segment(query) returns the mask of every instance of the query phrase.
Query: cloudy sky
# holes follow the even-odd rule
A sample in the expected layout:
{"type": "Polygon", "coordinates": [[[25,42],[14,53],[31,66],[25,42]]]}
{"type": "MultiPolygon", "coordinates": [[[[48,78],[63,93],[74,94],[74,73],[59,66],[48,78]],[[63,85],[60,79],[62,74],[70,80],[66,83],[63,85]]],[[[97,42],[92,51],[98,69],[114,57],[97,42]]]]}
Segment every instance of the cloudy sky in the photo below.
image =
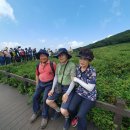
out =
{"type": "Polygon", "coordinates": [[[64,47],[69,48],[70,46],[73,48],[86,45],[91,43],[97,41],[114,34],[130,29],[130,0],[0,0],[0,49],[6,46],[11,47],[19,46],[26,47],[30,47],[39,49],[42,48],[50,48],[53,50],[57,48],[64,47]]]}

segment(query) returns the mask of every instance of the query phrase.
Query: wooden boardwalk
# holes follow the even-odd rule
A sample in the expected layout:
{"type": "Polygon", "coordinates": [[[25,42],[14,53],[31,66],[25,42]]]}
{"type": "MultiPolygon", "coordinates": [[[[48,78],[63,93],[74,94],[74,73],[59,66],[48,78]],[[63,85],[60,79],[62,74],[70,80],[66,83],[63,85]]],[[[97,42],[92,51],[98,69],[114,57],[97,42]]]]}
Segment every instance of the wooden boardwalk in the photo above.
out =
{"type": "MultiPolygon", "coordinates": [[[[0,130],[40,130],[41,117],[40,117],[32,124],[29,123],[30,116],[32,115],[32,107],[31,105],[27,105],[28,97],[25,95],[20,95],[16,89],[17,88],[12,88],[11,86],[0,84],[0,130]]],[[[63,117],[62,117],[55,121],[53,121],[49,120],[49,123],[45,130],[62,130],[63,122],[64,122],[63,117]]],[[[97,130],[92,123],[89,123],[88,126],[88,130],[97,130]]],[[[77,130],[75,129],[70,127],[70,130],[77,130]]]]}

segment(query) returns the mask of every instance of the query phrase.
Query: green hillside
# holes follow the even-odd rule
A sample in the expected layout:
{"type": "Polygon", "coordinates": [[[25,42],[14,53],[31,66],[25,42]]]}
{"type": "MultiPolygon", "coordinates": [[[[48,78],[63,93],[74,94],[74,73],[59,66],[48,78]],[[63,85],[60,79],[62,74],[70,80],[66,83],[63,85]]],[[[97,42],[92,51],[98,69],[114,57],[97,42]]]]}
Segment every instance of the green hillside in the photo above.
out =
{"type": "MultiPolygon", "coordinates": [[[[130,30],[127,30],[123,32],[117,34],[104,39],[96,42],[92,44],[90,44],[84,47],[86,47],[92,49],[93,48],[104,47],[105,46],[119,44],[126,43],[130,43],[130,30]]],[[[78,50],[81,48],[78,48],[74,50],[78,50]]]]}
{"type": "MultiPolygon", "coordinates": [[[[97,84],[98,96],[98,100],[112,104],[114,104],[118,96],[126,101],[126,108],[130,110],[130,43],[121,43],[123,44],[112,45],[98,48],[94,48],[93,50],[95,57],[94,62],[93,60],[92,65],[96,68],[97,74],[97,84]]],[[[114,130],[115,124],[114,126],[113,120],[114,114],[110,112],[105,111],[96,108],[89,114],[88,119],[92,119],[95,123],[100,129],[101,130],[114,130]]],[[[0,69],[3,69],[19,75],[23,75],[27,74],[31,79],[35,79],[35,70],[36,62],[29,62],[27,63],[21,64],[17,64],[9,65],[4,67],[0,67],[0,69]]],[[[0,73],[0,82],[3,82],[8,83],[13,86],[18,88],[19,91],[23,93],[26,92],[30,94],[28,95],[32,95],[34,91],[35,86],[30,85],[26,90],[24,87],[24,83],[20,82],[15,79],[11,79],[5,80],[4,75],[3,77],[0,73]]],[[[130,128],[130,119],[126,118],[124,118],[122,126],[122,130],[129,130],[130,128]]],[[[74,56],[78,54],[76,54],[76,52],[72,53],[73,57],[71,60],[78,64],[78,58],[74,56]]],[[[56,60],[57,63],[57,59],[52,59],[56,60]]]]}

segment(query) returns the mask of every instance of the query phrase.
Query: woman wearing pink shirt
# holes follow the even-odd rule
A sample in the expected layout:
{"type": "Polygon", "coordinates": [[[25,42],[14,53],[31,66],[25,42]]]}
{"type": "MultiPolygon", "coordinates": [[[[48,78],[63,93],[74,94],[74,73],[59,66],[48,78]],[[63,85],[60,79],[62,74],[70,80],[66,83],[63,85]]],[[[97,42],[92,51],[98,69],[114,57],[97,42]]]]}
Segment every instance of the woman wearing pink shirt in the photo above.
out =
{"type": "Polygon", "coordinates": [[[48,52],[46,50],[42,50],[42,49],[38,52],[37,57],[39,60],[40,58],[40,63],[37,65],[36,70],[36,90],[33,97],[33,114],[30,120],[31,123],[35,121],[39,115],[40,113],[40,97],[43,92],[43,96],[42,101],[43,102],[42,109],[42,115],[41,128],[43,129],[47,126],[48,120],[48,113],[49,107],[46,103],[46,100],[48,96],[48,92],[51,90],[54,77],[55,76],[56,64],[51,62],[48,58],[49,56],[48,52]]]}

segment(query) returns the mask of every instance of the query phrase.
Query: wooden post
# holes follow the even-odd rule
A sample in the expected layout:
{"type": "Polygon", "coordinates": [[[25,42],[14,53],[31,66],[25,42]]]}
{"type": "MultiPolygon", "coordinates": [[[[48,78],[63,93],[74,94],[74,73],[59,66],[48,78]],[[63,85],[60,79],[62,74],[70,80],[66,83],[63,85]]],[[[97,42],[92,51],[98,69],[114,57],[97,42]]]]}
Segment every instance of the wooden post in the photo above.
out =
{"type": "Polygon", "coordinates": [[[125,103],[124,100],[120,99],[117,99],[116,105],[117,109],[117,111],[114,117],[114,122],[117,126],[116,130],[121,130],[122,118],[123,118],[121,114],[119,114],[123,112],[121,111],[123,111],[125,107],[125,103]]]}
{"type": "Polygon", "coordinates": [[[9,75],[10,71],[11,70],[7,70],[6,72],[7,76],[7,81],[11,76],[9,75]]]}
{"type": "MultiPolygon", "coordinates": [[[[24,88],[25,90],[28,86],[28,82],[26,81],[24,81],[24,84],[25,88],[24,88]]],[[[28,75],[24,75],[23,78],[28,78],[28,75]]]]}

